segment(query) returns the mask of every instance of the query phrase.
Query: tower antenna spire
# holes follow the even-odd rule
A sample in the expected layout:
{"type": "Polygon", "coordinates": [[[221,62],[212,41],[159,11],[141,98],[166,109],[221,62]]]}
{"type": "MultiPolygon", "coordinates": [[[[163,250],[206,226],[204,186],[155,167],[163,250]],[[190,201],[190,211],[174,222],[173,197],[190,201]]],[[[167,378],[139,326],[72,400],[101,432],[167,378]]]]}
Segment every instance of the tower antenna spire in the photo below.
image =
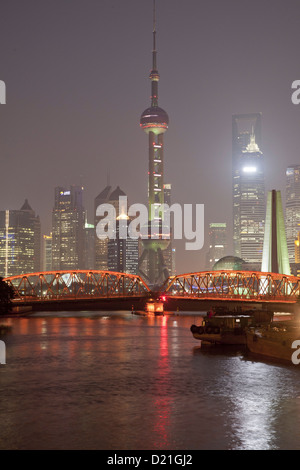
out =
{"type": "Polygon", "coordinates": [[[152,71],[157,71],[157,62],[156,58],[157,54],[156,45],[156,2],[157,1],[153,0],[153,56],[152,71]]]}

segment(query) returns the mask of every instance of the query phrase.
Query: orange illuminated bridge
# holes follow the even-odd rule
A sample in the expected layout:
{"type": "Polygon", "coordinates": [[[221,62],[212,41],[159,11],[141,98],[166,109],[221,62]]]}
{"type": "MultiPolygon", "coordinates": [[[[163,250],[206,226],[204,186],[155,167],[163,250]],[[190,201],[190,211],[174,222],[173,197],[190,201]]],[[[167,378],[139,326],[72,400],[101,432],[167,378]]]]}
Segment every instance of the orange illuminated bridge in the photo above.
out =
{"type": "MultiPolygon", "coordinates": [[[[188,300],[200,300],[211,301],[218,300],[243,302],[259,302],[296,304],[300,297],[300,278],[281,274],[244,271],[206,271],[179,275],[169,278],[159,292],[166,300],[179,301],[183,299],[188,300]]],[[[56,301],[75,301],[87,299],[123,299],[148,298],[152,293],[150,288],[140,276],[116,272],[92,270],[70,270],[68,271],[51,271],[7,277],[5,281],[15,289],[15,303],[29,304],[56,301]]]]}
{"type": "Polygon", "coordinates": [[[281,302],[294,303],[299,300],[300,292],[300,277],[274,273],[243,271],[221,270],[223,271],[201,272],[184,274],[176,276],[167,280],[164,288],[165,295],[175,298],[205,299],[212,300],[216,299],[258,302],[281,302]]]}
{"type": "Polygon", "coordinates": [[[61,270],[59,271],[51,271],[36,273],[31,273],[8,277],[4,279],[8,284],[12,286],[15,292],[15,302],[31,303],[36,301],[41,302],[41,301],[74,300],[92,298],[98,299],[107,298],[140,297],[146,295],[150,292],[149,288],[140,276],[116,272],[93,270],[61,270]]]}

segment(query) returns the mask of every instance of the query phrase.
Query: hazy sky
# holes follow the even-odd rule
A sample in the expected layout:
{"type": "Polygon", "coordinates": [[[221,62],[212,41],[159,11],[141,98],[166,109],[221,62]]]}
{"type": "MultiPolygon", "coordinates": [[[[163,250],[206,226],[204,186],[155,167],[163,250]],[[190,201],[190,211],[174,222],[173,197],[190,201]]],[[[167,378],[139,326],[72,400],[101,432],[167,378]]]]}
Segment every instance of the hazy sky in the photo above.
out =
{"type": "MultiPolygon", "coordinates": [[[[26,198],[41,218],[43,234],[51,231],[51,213],[54,201],[54,187],[60,185],[83,184],[89,221],[93,221],[93,200],[106,184],[108,171],[113,188],[118,185],[127,193],[130,203],[147,201],[148,138],[139,128],[140,114],[150,105],[150,79],[152,40],[152,0],[0,0],[0,79],[5,81],[7,89],[7,105],[0,105],[0,156],[1,160],[0,209],[19,209],[26,198]]],[[[231,227],[232,213],[231,180],[231,114],[262,112],[263,143],[266,165],[266,189],[284,189],[286,167],[290,164],[300,164],[300,107],[291,103],[291,83],[299,78],[300,0],[157,0],[157,38],[159,81],[159,105],[169,113],[169,129],[165,136],[165,182],[172,183],[172,202],[205,204],[205,229],[212,222],[226,221],[231,227]]],[[[202,270],[207,247],[198,252],[184,253],[183,243],[177,243],[177,271],[182,272],[202,270]]]]}

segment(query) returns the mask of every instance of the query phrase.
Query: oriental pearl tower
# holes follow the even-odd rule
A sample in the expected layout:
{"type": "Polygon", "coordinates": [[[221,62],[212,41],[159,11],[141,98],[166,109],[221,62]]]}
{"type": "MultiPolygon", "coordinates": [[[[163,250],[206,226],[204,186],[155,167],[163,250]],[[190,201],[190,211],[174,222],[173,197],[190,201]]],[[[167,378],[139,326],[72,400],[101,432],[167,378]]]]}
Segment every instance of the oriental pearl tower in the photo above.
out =
{"type": "Polygon", "coordinates": [[[142,114],[140,120],[140,127],[145,131],[148,136],[149,142],[149,160],[148,183],[148,192],[149,216],[148,225],[142,229],[142,244],[143,250],[139,262],[139,270],[141,275],[153,286],[162,284],[169,274],[164,259],[163,252],[168,246],[170,242],[170,232],[166,238],[167,229],[163,224],[163,215],[159,210],[160,206],[164,203],[164,157],[163,153],[164,143],[164,134],[168,128],[169,119],[167,113],[163,109],[158,106],[158,88],[159,74],[157,68],[156,29],[156,11],[155,0],[153,0],[153,40],[152,63],[152,69],[149,77],[151,81],[151,106],[146,109],[142,114]],[[141,269],[145,264],[145,260],[147,260],[146,271],[141,269]]]}

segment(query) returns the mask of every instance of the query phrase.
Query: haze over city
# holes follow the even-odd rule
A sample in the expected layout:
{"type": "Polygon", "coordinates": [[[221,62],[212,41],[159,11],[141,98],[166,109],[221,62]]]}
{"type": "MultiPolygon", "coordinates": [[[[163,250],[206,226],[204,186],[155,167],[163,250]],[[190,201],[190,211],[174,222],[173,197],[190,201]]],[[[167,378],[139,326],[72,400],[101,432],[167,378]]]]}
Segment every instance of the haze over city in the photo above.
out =
{"type": "MultiPolygon", "coordinates": [[[[92,222],[94,197],[107,185],[108,174],[112,187],[120,186],[128,196],[129,202],[147,203],[148,141],[139,126],[140,115],[150,104],[149,72],[151,67],[152,37],[152,4],[151,0],[53,1],[8,1],[2,5],[0,22],[1,64],[0,79],[6,82],[7,104],[0,107],[0,145],[1,165],[0,210],[20,208],[26,198],[41,219],[42,233],[50,233],[55,186],[84,185],[84,205],[92,222]]],[[[296,1],[232,1],[157,0],[157,40],[159,81],[159,103],[168,113],[170,120],[168,132],[165,137],[165,182],[172,184],[172,202],[205,204],[205,231],[210,222],[226,222],[232,230],[232,197],[231,164],[232,114],[262,112],[262,149],[265,159],[266,190],[279,189],[284,193],[286,166],[299,163],[299,141],[300,107],[291,103],[292,82],[299,78],[298,56],[300,4],[296,1]]],[[[207,245],[207,236],[205,247],[199,252],[184,252],[184,241],[177,243],[176,272],[196,271],[203,269],[207,245]]]]}

